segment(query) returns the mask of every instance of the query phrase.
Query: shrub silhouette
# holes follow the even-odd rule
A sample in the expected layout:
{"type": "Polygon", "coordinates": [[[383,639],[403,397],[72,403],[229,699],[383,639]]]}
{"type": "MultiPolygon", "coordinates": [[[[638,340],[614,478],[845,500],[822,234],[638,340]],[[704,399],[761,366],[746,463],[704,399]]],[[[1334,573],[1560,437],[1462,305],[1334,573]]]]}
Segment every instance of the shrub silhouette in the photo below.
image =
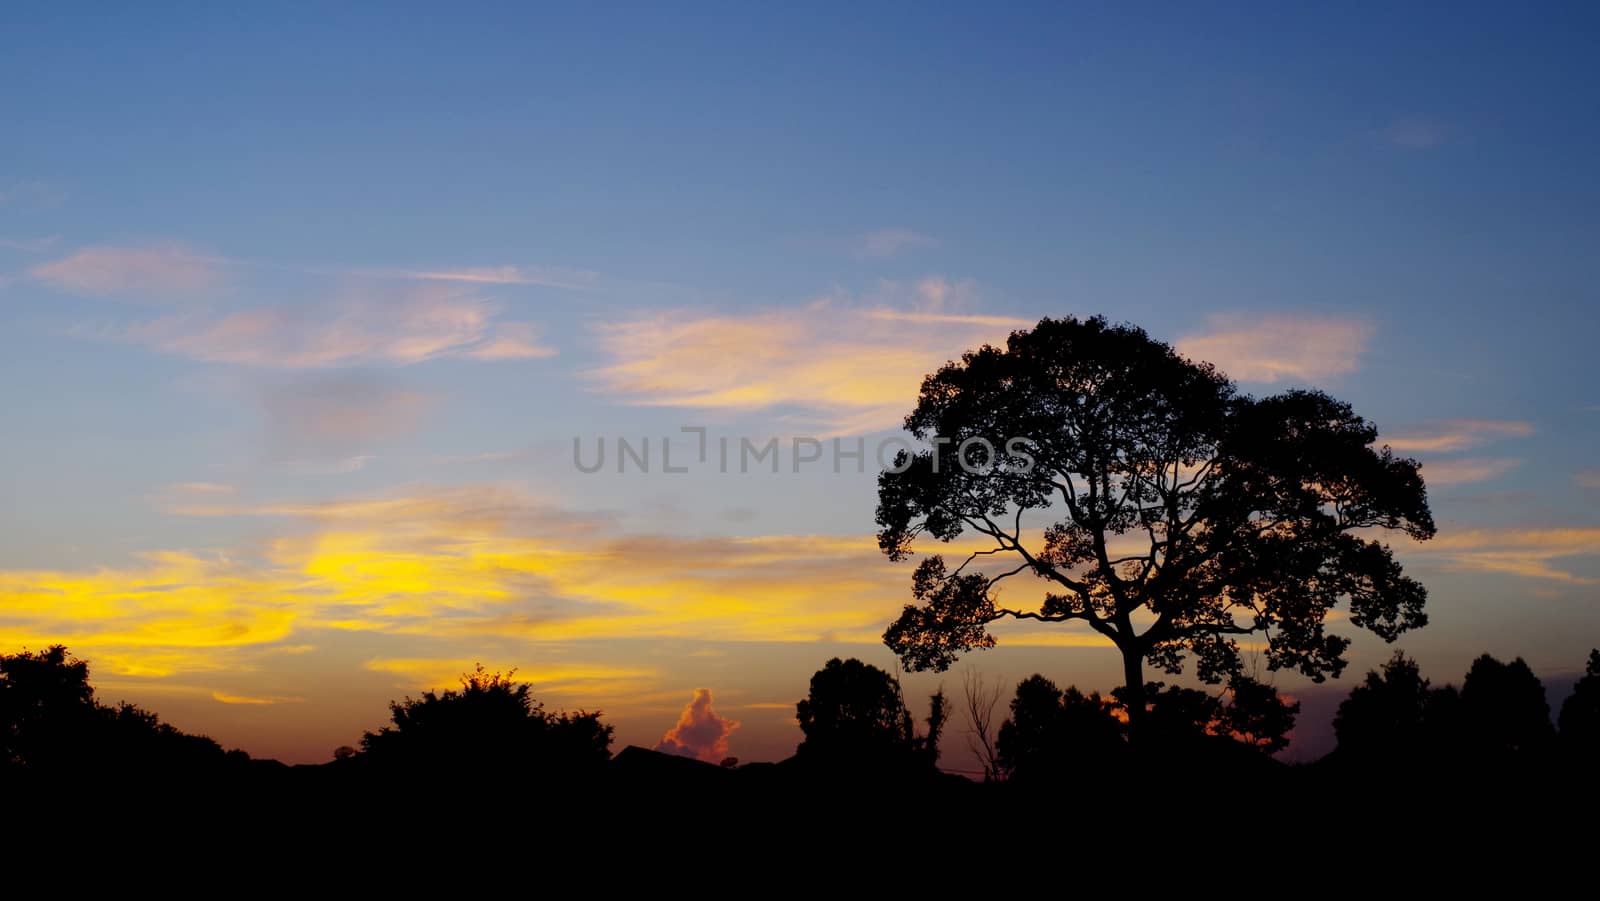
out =
{"type": "Polygon", "coordinates": [[[384,769],[429,770],[452,777],[501,778],[509,774],[548,778],[551,771],[568,772],[591,770],[609,759],[614,727],[601,721],[599,712],[549,712],[531,696],[531,684],[514,681],[514,673],[489,673],[481,665],[461,678],[462,688],[423,693],[419,698],[408,697],[390,704],[391,724],[362,736],[362,756],[367,764],[384,769]]]}

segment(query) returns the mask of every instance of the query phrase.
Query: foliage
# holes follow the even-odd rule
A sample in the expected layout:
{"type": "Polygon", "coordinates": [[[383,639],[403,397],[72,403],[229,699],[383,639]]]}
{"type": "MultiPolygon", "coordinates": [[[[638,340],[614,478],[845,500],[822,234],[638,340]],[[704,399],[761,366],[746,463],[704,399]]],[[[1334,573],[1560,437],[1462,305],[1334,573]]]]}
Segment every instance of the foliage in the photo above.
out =
{"type": "Polygon", "coordinates": [[[391,725],[364,734],[361,745],[366,760],[376,766],[429,768],[466,773],[498,774],[520,770],[531,774],[538,767],[584,768],[608,761],[614,729],[601,721],[599,712],[549,712],[531,696],[531,684],[515,682],[513,673],[489,673],[480,664],[473,673],[463,676],[461,689],[424,692],[421,697],[390,703],[391,725]]]}
{"type": "Polygon", "coordinates": [[[796,703],[797,720],[805,737],[796,751],[803,759],[869,767],[905,765],[914,763],[932,765],[937,759],[939,741],[947,715],[947,703],[942,691],[931,697],[927,734],[917,735],[912,714],[906,707],[898,680],[889,673],[854,658],[845,661],[834,657],[812,676],[808,697],[796,703]]]}
{"type": "Polygon", "coordinates": [[[1573,751],[1593,755],[1600,751],[1600,649],[1592,649],[1589,655],[1585,675],[1576,682],[1572,693],[1563,704],[1559,716],[1560,737],[1564,746],[1573,751]]]}
{"type": "Polygon", "coordinates": [[[125,702],[110,707],[97,703],[86,662],[72,657],[64,646],[56,645],[39,652],[0,655],[0,768],[21,769],[36,773],[80,773],[88,771],[192,771],[223,764],[228,757],[210,738],[184,733],[150,712],[125,702]]]}

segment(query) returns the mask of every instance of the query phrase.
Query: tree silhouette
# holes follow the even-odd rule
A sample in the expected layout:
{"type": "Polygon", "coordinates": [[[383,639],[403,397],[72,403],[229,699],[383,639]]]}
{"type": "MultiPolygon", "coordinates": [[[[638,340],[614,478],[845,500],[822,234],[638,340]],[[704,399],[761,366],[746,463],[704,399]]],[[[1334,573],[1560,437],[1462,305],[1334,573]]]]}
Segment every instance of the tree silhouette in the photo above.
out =
{"type": "Polygon", "coordinates": [[[547,777],[551,769],[572,773],[607,762],[614,728],[600,720],[600,712],[549,712],[531,696],[531,684],[514,681],[514,673],[489,673],[480,664],[473,673],[461,677],[462,687],[392,702],[390,706],[392,725],[364,734],[361,743],[366,762],[384,768],[431,769],[443,774],[497,779],[508,774],[547,777]]]}
{"type": "Polygon", "coordinates": [[[1042,319],[1033,330],[1013,332],[1005,348],[983,347],[927,377],[905,427],[931,449],[902,453],[878,481],[879,546],[892,560],[904,559],[924,533],[945,542],[973,532],[987,545],[952,570],[938,554],[921,561],[912,580],[915,600],[886,631],[884,640],[910,670],[945,670],[962,652],[995,644],[986,626],[1004,618],[1083,623],[1119,648],[1134,732],[1145,717],[1144,663],[1178,674],[1192,652],[1200,679],[1217,685],[1242,669],[1237,637],[1264,632],[1268,669],[1292,668],[1317,681],[1341,673],[1349,640],[1324,629],[1329,612],[1344,601],[1352,622],[1389,640],[1424,623],[1425,588],[1404,575],[1387,546],[1367,535],[1372,529],[1399,529],[1420,540],[1435,534],[1418,463],[1373,446],[1378,433],[1346,404],[1317,391],[1296,390],[1258,400],[1241,393],[1210,364],[1191,362],[1137,328],[1096,319],[1042,319]],[[1000,606],[994,594],[998,582],[1029,572],[1048,585],[1042,603],[1031,609],[1000,606]],[[1060,506],[1062,515],[1036,535],[1024,530],[1024,514],[1060,506]],[[978,559],[1005,561],[989,573],[968,571],[978,559]]]}
{"type": "Polygon", "coordinates": [[[931,765],[937,760],[937,746],[946,716],[946,705],[942,691],[932,696],[927,735],[918,736],[897,679],[885,671],[854,658],[843,660],[834,657],[812,676],[808,697],[797,703],[797,719],[805,738],[796,750],[799,757],[828,764],[872,768],[920,763],[931,765]]]}
{"type": "Polygon", "coordinates": [[[1506,664],[1485,653],[1475,660],[1468,672],[1460,693],[1460,707],[1468,745],[1471,750],[1483,755],[1534,754],[1547,750],[1555,737],[1549,707],[1542,684],[1521,657],[1506,664]]]}
{"type": "Polygon", "coordinates": [[[1122,728],[1110,711],[1110,705],[1096,693],[1085,696],[1075,686],[1062,691],[1051,680],[1036,674],[1019,683],[1010,705],[1011,717],[1001,724],[998,736],[998,763],[1008,778],[1022,782],[1051,781],[1088,770],[1102,771],[1124,751],[1122,728]]]}
{"type": "Polygon", "coordinates": [[[1566,699],[1561,708],[1558,720],[1562,744],[1570,751],[1583,755],[1593,756],[1600,752],[1600,649],[1592,649],[1589,655],[1585,675],[1575,683],[1572,694],[1566,699]]]}
{"type": "Polygon", "coordinates": [[[23,769],[36,774],[82,774],[88,772],[166,772],[190,775],[228,763],[229,757],[218,744],[207,737],[184,733],[152,713],[126,702],[111,706],[99,705],[90,682],[88,662],[72,657],[65,647],[57,644],[39,652],[0,655],[0,768],[23,769]]]}
{"type": "MultiPolygon", "coordinates": [[[[1147,706],[1143,729],[1153,745],[1169,748],[1191,747],[1200,742],[1218,738],[1227,738],[1267,755],[1273,754],[1287,746],[1300,704],[1280,697],[1275,687],[1241,673],[1230,676],[1227,689],[1219,694],[1181,686],[1167,686],[1158,682],[1147,683],[1142,696],[1147,706]]],[[[1131,723],[1133,719],[1128,693],[1123,686],[1112,692],[1131,723]]]]}
{"type": "Polygon", "coordinates": [[[1366,761],[1415,762],[1434,745],[1433,735],[1440,719],[1454,716],[1454,689],[1448,689],[1451,697],[1430,706],[1430,698],[1436,693],[1421,673],[1417,663],[1402,652],[1398,651],[1378,670],[1369,671],[1363,683],[1355,687],[1339,706],[1333,723],[1338,749],[1346,757],[1366,761]]]}

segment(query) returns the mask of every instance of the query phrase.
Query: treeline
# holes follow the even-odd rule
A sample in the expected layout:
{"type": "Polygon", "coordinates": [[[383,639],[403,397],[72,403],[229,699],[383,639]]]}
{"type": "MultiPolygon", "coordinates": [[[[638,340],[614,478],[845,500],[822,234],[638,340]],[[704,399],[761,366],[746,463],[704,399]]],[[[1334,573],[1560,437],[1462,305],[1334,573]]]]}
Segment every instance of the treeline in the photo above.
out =
{"type": "MultiPolygon", "coordinates": [[[[336,751],[328,765],[295,768],[324,781],[379,782],[402,776],[449,774],[453,783],[487,778],[506,788],[599,782],[608,778],[704,781],[744,772],[750,784],[812,774],[832,779],[926,779],[950,786],[983,783],[1044,787],[1159,765],[1162,772],[1249,775],[1288,770],[1271,757],[1287,743],[1299,706],[1261,682],[1239,677],[1217,692],[1150,683],[1137,735],[1121,689],[1106,696],[1058,686],[1039,674],[1023,679],[1002,709],[1001,689],[970,673],[958,703],[936,692],[922,721],[913,716],[895,676],[858,660],[832,659],[815,674],[795,713],[804,737],[793,758],[780,763],[714,766],[631,748],[613,757],[614,730],[597,711],[549,711],[512,675],[477,670],[463,677],[460,687],[394,701],[387,725],[336,751]],[[938,771],[942,741],[954,728],[964,734],[982,769],[964,780],[938,771]]],[[[1507,664],[1485,654],[1474,662],[1459,687],[1431,685],[1414,661],[1399,653],[1355,687],[1337,710],[1335,751],[1307,771],[1409,773],[1469,766],[1483,772],[1592,766],[1600,751],[1600,649],[1553,721],[1542,683],[1521,658],[1507,664]]],[[[0,771],[8,782],[109,775],[207,779],[286,772],[291,769],[177,730],[153,713],[126,703],[105,705],[96,700],[87,663],[58,647],[0,657],[0,771]]]]}

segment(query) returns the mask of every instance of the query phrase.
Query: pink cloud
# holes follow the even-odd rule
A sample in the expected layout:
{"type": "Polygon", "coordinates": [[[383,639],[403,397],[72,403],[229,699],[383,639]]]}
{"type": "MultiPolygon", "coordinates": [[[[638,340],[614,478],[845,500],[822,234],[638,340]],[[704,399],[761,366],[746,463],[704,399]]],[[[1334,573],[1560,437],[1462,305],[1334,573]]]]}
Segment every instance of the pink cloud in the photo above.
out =
{"type": "Polygon", "coordinates": [[[1275,315],[1253,316],[1227,315],[1210,317],[1208,331],[1179,339],[1177,350],[1192,359],[1213,363],[1230,377],[1247,382],[1271,383],[1288,380],[1311,381],[1355,372],[1373,330],[1365,321],[1321,316],[1275,315]]]}
{"type": "Polygon", "coordinates": [[[84,248],[67,257],[35,266],[28,271],[31,277],[68,293],[94,296],[120,296],[158,300],[192,298],[213,291],[223,283],[225,261],[206,256],[181,243],[169,242],[138,246],[100,246],[84,248]]]}
{"type": "Polygon", "coordinates": [[[697,758],[714,764],[726,758],[729,749],[728,740],[731,733],[740,726],[739,722],[719,716],[712,708],[712,692],[705,688],[697,688],[691,701],[682,712],[678,721],[665,735],[655,750],[667,753],[697,758]]]}

